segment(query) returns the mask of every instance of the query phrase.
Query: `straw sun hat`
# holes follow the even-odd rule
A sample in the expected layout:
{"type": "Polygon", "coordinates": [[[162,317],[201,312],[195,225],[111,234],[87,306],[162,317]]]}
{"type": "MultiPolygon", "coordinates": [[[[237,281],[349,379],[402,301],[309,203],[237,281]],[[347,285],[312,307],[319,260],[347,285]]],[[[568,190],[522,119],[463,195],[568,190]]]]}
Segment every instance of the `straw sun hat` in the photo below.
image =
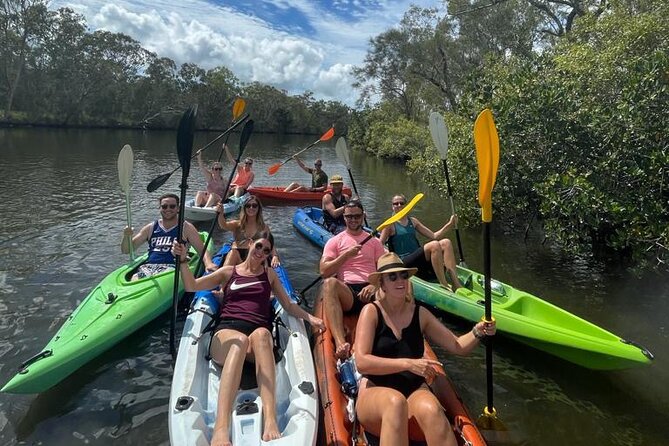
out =
{"type": "Polygon", "coordinates": [[[390,252],[382,255],[377,262],[377,271],[369,275],[368,280],[369,283],[378,287],[380,286],[381,275],[393,272],[407,271],[409,273],[409,277],[413,276],[417,271],[417,268],[407,268],[397,254],[390,252]]]}

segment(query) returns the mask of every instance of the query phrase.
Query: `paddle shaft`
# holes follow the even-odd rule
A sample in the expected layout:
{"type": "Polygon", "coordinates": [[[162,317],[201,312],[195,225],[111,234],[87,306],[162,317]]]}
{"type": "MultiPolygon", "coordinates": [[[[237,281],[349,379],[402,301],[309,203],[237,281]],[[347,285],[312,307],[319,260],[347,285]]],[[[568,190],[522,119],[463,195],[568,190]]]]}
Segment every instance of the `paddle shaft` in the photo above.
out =
{"type": "MultiPolygon", "coordinates": [[[[485,294],[485,321],[492,321],[491,277],[491,260],[490,237],[490,223],[484,221],[483,225],[484,237],[484,270],[485,284],[484,288],[485,294]]],[[[493,397],[493,359],[492,355],[493,351],[493,337],[485,337],[486,359],[486,371],[487,393],[487,409],[491,414],[494,410],[493,397]]]]}
{"type": "MultiPolygon", "coordinates": [[[[125,195],[126,213],[127,227],[132,228],[131,212],[130,201],[130,193],[128,189],[125,195]]],[[[131,235],[129,245],[129,250],[130,260],[134,262],[135,256],[134,250],[134,246],[131,235]]]]}
{"type": "Polygon", "coordinates": [[[308,146],[301,150],[285,160],[280,164],[282,166],[291,160],[314,146],[322,140],[320,139],[319,139],[312,143],[308,146]]]}
{"type": "MultiPolygon", "coordinates": [[[[448,194],[450,202],[452,214],[455,214],[456,212],[454,204],[452,191],[448,169],[447,160],[443,159],[442,161],[446,180],[448,194]]],[[[455,228],[456,238],[460,260],[459,263],[464,264],[465,261],[462,246],[459,229],[456,222],[455,228]]]]}

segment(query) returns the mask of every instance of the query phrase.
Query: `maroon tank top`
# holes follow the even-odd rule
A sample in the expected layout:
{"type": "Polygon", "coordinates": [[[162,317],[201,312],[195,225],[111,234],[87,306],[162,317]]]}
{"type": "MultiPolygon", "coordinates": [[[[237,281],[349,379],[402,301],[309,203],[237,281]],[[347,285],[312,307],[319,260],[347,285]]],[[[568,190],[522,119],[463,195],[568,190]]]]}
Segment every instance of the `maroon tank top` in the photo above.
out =
{"type": "Polygon", "coordinates": [[[220,313],[221,319],[235,319],[250,322],[259,326],[270,326],[271,316],[271,305],[270,301],[271,287],[266,270],[256,276],[243,276],[238,274],[235,265],[231,278],[227,283],[224,290],[225,298],[220,313]]]}

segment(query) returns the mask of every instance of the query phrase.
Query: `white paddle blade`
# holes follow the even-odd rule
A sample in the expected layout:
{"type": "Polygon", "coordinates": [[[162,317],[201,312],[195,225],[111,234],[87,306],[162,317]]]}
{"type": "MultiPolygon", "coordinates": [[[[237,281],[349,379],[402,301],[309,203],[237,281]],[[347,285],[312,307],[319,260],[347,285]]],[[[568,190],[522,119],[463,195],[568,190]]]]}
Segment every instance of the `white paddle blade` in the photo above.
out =
{"type": "Polygon", "coordinates": [[[118,159],[118,170],[119,180],[121,187],[122,191],[126,194],[130,191],[130,183],[133,167],[133,153],[132,149],[130,145],[126,144],[122,149],[119,154],[118,159]]]}
{"type": "Polygon", "coordinates": [[[337,141],[335,149],[337,156],[345,165],[349,170],[351,167],[351,165],[349,153],[346,141],[344,137],[340,137],[337,141]]]}
{"type": "Polygon", "coordinates": [[[448,149],[448,130],[442,115],[440,113],[432,111],[429,117],[429,129],[434,143],[439,153],[442,160],[446,160],[448,149]]]}

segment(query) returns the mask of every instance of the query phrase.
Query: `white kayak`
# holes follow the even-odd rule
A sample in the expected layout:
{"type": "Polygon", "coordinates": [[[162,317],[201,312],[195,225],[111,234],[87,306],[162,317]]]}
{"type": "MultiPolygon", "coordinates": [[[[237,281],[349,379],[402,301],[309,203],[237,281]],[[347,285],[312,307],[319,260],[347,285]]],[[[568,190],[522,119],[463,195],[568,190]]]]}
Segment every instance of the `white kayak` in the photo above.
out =
{"type": "MultiPolygon", "coordinates": [[[[185,202],[185,210],[184,214],[186,219],[192,222],[210,221],[216,217],[216,209],[213,207],[203,207],[195,206],[194,198],[185,202]]],[[[224,213],[227,215],[238,211],[250,197],[250,193],[246,193],[240,197],[230,197],[224,204],[224,213]]]]}
{"type": "MultiPolygon", "coordinates": [[[[211,337],[210,333],[201,334],[217,309],[216,300],[210,292],[198,292],[194,300],[193,308],[186,321],[180,343],[172,383],[169,406],[169,427],[170,441],[173,446],[209,446],[217,411],[217,404],[221,367],[205,358],[211,337]]],[[[286,314],[275,298],[274,307],[286,327],[278,326],[280,345],[283,352],[280,360],[276,365],[276,401],[279,427],[283,437],[272,441],[271,445],[315,445],[318,426],[318,395],[316,391],[316,376],[308,339],[303,321],[286,314]]],[[[262,402],[256,382],[252,377],[251,387],[245,388],[248,375],[255,375],[254,368],[246,365],[243,373],[242,383],[233,406],[231,425],[231,442],[236,446],[270,444],[262,440],[262,402]]],[[[291,299],[296,295],[283,268],[279,266],[276,270],[291,299]]]]}

